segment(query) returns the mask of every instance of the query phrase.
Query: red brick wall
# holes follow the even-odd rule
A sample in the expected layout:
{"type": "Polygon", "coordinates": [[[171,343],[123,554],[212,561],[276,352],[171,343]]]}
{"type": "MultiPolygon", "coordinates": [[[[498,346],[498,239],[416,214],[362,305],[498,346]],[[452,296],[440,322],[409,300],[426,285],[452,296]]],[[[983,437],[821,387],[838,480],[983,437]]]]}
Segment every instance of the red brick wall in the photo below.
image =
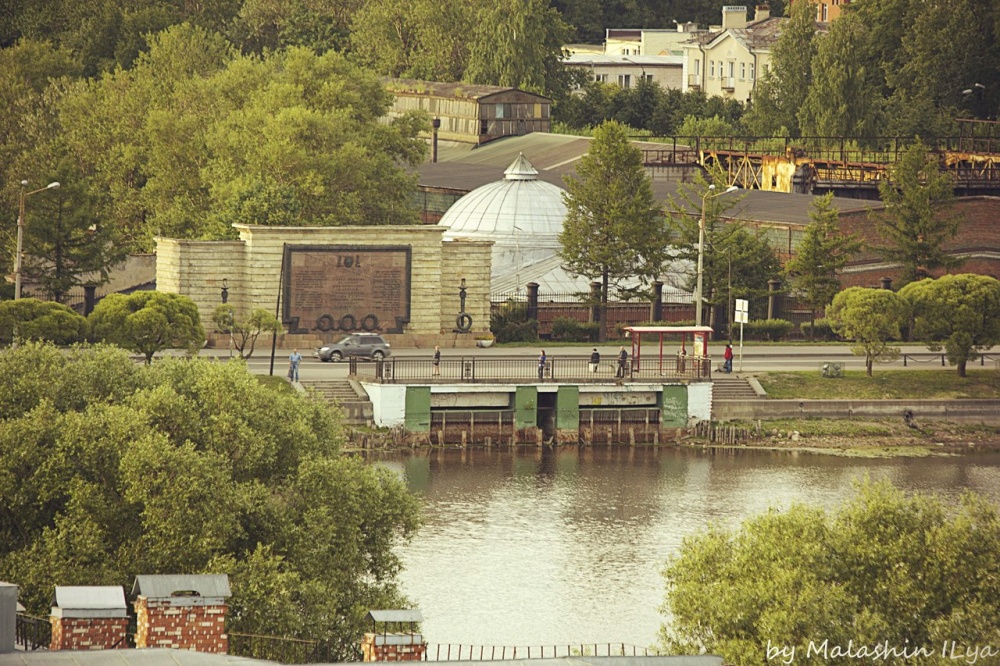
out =
{"type": "Polygon", "coordinates": [[[419,661],[423,659],[426,646],[422,641],[409,644],[395,645],[375,645],[376,633],[366,633],[362,642],[363,658],[365,662],[381,661],[388,662],[419,661]]]}
{"type": "Polygon", "coordinates": [[[77,618],[52,616],[50,620],[52,625],[52,638],[50,646],[50,650],[72,650],[123,649],[128,647],[125,637],[129,618],[77,618]]]}
{"type": "MultiPolygon", "coordinates": [[[[958,213],[961,217],[957,236],[944,245],[949,252],[960,255],[969,255],[960,267],[948,272],[957,273],[971,273],[1000,277],[1000,259],[984,255],[991,254],[1000,255],[1000,197],[983,197],[959,198],[946,214],[958,213]]],[[[901,272],[897,269],[886,269],[875,265],[884,262],[871,248],[883,243],[866,211],[841,213],[839,217],[840,228],[846,233],[853,233],[863,240],[864,248],[847,269],[851,271],[842,275],[841,283],[844,288],[854,286],[879,287],[881,277],[890,277],[897,286],[901,272]]]]}
{"type": "Polygon", "coordinates": [[[170,599],[150,599],[140,595],[135,602],[137,619],[136,638],[136,648],[151,647],[185,649],[203,652],[219,653],[228,654],[228,637],[225,631],[225,620],[227,608],[225,604],[182,606],[172,605],[170,599]]]}

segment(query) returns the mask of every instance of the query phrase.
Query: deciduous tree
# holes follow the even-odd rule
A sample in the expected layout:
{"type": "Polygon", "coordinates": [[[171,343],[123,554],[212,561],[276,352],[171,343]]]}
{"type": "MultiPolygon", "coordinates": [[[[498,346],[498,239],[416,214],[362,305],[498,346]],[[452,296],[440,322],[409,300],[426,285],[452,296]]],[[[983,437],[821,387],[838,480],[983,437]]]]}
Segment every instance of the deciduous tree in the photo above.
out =
{"type": "Polygon", "coordinates": [[[149,363],[156,352],[166,349],[185,349],[194,354],[205,343],[205,334],[197,307],[191,299],[182,295],[150,291],[139,291],[129,295],[111,294],[100,301],[90,315],[89,320],[92,336],[97,340],[109,343],[142,354],[149,363]]]}
{"type": "Polygon", "coordinates": [[[810,222],[806,227],[802,241],[799,245],[794,256],[786,265],[785,269],[793,289],[798,292],[811,309],[810,328],[810,340],[814,339],[815,313],[830,304],[841,287],[837,274],[861,247],[861,242],[854,236],[841,233],[838,227],[838,211],[833,206],[833,193],[814,200],[810,214],[810,222]]]}
{"type": "Polygon", "coordinates": [[[213,315],[213,320],[221,332],[230,335],[231,344],[236,348],[241,358],[248,359],[252,356],[257,338],[263,333],[279,334],[283,331],[281,321],[271,313],[266,310],[260,308],[253,310],[247,318],[238,316],[234,307],[228,304],[218,305],[213,315]]]}
{"type": "Polygon", "coordinates": [[[979,358],[980,353],[1000,343],[1000,282],[989,276],[962,274],[943,276],[937,279],[926,279],[906,285],[898,294],[909,305],[914,326],[914,337],[926,343],[933,352],[944,349],[951,364],[956,366],[959,377],[966,376],[966,364],[979,358]]]}
{"type": "Polygon", "coordinates": [[[954,199],[953,181],[950,174],[940,170],[938,160],[921,141],[917,140],[901,154],[899,160],[889,168],[889,177],[879,182],[879,191],[885,207],[869,214],[885,244],[875,248],[885,259],[902,264],[902,284],[927,277],[935,270],[953,268],[962,263],[945,249],[945,244],[956,236],[961,219],[946,206],[954,199]]]}
{"type": "Polygon", "coordinates": [[[560,254],[569,271],[601,281],[601,340],[606,334],[605,313],[610,286],[630,278],[638,278],[644,282],[650,282],[658,276],[667,257],[668,239],[660,208],[654,200],[650,180],[643,167],[640,150],[630,144],[625,128],[616,122],[607,122],[597,128],[588,153],[579,161],[575,176],[566,176],[567,193],[563,195],[567,208],[567,215],[560,237],[560,254]]]}
{"type": "Polygon", "coordinates": [[[906,303],[892,290],[852,287],[837,294],[825,312],[833,331],[845,339],[851,340],[857,345],[851,349],[857,355],[865,357],[866,375],[871,376],[874,362],[888,362],[898,358],[900,349],[892,343],[901,339],[901,328],[906,322],[906,303]]]}
{"type": "Polygon", "coordinates": [[[856,496],[832,512],[801,505],[751,518],[735,529],[712,527],[686,539],[665,570],[667,590],[663,611],[671,618],[661,629],[660,643],[668,652],[684,654],[707,652],[721,655],[727,664],[745,666],[784,661],[799,663],[823,663],[830,659],[834,647],[872,650],[883,646],[908,652],[869,656],[866,661],[890,663],[937,663],[943,645],[956,640],[963,645],[994,645],[999,637],[993,619],[1000,610],[996,581],[1000,575],[1000,561],[993,554],[1000,545],[1000,517],[994,504],[979,496],[967,495],[955,507],[935,496],[904,494],[885,482],[861,484],[856,496]]]}

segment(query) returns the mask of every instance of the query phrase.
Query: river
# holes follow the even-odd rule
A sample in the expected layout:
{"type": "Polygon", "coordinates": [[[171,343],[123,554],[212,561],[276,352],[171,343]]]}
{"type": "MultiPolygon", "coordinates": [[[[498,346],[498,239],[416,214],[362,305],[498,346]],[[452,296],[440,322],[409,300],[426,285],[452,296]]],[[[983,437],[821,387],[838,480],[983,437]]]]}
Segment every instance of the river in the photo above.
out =
{"type": "Polygon", "coordinates": [[[658,610],[664,597],[663,565],[685,537],[712,522],[734,526],[747,516],[799,502],[832,508],[852,494],[855,481],[864,477],[887,478],[902,489],[934,492],[953,500],[969,488],[1000,502],[1000,454],[976,454],[960,457],[866,459],[788,452],[742,450],[716,453],[690,449],[612,447],[504,450],[425,450],[395,454],[379,461],[398,471],[425,505],[425,524],[411,543],[398,549],[406,568],[400,576],[404,591],[424,616],[423,631],[428,642],[470,645],[540,646],[616,643],[653,646],[663,618],[658,610]]]}

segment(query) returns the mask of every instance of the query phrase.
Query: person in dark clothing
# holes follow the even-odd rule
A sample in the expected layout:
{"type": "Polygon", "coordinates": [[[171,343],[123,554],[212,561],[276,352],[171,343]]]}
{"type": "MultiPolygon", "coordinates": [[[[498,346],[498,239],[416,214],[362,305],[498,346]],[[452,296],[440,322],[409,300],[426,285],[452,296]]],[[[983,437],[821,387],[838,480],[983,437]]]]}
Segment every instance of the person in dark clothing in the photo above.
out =
{"type": "Polygon", "coordinates": [[[589,369],[591,373],[596,373],[600,362],[600,355],[596,348],[594,348],[590,356],[589,365],[589,369]]]}
{"type": "Polygon", "coordinates": [[[435,346],[435,350],[433,356],[433,375],[440,375],[440,364],[441,354],[439,346],[435,346]]]}
{"type": "Polygon", "coordinates": [[[620,349],[618,356],[618,366],[616,374],[616,378],[624,378],[627,372],[628,354],[623,345],[620,349]]]}
{"type": "Polygon", "coordinates": [[[543,349],[538,359],[538,377],[539,381],[543,380],[546,364],[546,355],[543,349]]]}

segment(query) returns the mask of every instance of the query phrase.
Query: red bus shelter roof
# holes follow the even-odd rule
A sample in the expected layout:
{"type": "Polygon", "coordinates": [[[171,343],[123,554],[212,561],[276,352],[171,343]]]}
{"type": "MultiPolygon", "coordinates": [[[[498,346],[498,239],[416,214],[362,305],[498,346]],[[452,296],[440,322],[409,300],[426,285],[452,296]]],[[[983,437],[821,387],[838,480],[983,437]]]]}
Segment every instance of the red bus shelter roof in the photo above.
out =
{"type": "Polygon", "coordinates": [[[706,326],[627,326],[622,329],[628,332],[643,334],[651,333],[654,334],[667,334],[672,333],[676,334],[693,333],[709,333],[713,332],[712,327],[706,326]]]}

